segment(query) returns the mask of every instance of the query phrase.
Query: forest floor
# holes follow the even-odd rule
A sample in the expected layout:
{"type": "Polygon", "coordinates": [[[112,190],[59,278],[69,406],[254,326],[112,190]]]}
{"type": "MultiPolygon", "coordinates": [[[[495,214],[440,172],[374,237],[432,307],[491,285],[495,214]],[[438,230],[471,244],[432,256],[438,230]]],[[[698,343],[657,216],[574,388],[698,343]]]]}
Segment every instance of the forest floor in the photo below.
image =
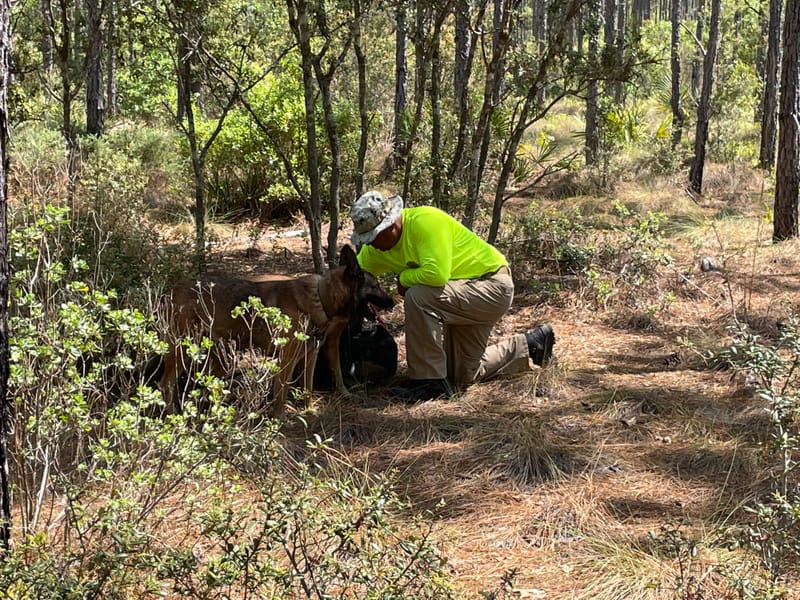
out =
{"type": "MultiPolygon", "coordinates": [[[[668,210],[676,224],[664,240],[673,261],[654,272],[637,307],[614,302],[599,304],[577,278],[564,278],[544,302],[531,284],[537,277],[530,264],[511,263],[518,289],[511,311],[497,324],[497,339],[549,322],[556,331],[555,360],[547,367],[514,378],[473,385],[455,398],[409,405],[393,403],[382,389],[357,391],[353,399],[340,400],[324,395],[313,398],[302,435],[319,433],[329,438],[353,464],[371,472],[395,470],[399,490],[431,525],[459,592],[469,598],[734,598],[729,576],[719,573],[736,562],[720,532],[746,519],[741,507],[766,490],[765,456],[761,445],[767,437],[768,414],[749,381],[730,370],[712,368],[707,352],[719,352],[731,342],[729,327],[738,320],[766,339],[775,338],[780,322],[800,306],[800,247],[796,241],[772,245],[759,181],[709,176],[712,192],[695,203],[677,182],[659,181],[648,186],[622,186],[602,202],[614,199],[641,210],[668,210]],[[710,256],[721,268],[703,272],[701,258],[710,256]],[[698,548],[698,553],[682,554],[683,544],[698,548]]],[[[311,271],[309,242],[298,226],[264,230],[256,241],[229,226],[219,228],[212,262],[219,271],[297,273],[311,271]]],[[[403,372],[402,302],[386,318],[399,345],[403,372]]],[[[567,214],[580,200],[543,201],[567,214]]],[[[508,210],[529,211],[529,200],[519,200],[508,210]]],[[[299,430],[288,423],[287,436],[299,430]]]]}

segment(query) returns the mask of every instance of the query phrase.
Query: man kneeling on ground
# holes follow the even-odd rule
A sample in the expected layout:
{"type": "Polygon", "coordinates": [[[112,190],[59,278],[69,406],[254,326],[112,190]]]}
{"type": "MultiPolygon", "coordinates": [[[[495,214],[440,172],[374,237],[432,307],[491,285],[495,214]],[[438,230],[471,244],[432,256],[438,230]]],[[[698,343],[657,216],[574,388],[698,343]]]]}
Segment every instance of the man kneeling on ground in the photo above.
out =
{"type": "Polygon", "coordinates": [[[392,393],[400,399],[411,402],[453,395],[455,390],[495,376],[524,372],[530,369],[529,360],[544,367],[551,358],[555,337],[552,326],[547,324],[487,347],[487,342],[494,326],[510,307],[513,299],[514,286],[507,260],[502,253],[449,215],[431,206],[404,208],[401,196],[385,197],[378,191],[364,193],[353,205],[350,212],[354,227],[351,239],[358,251],[358,260],[362,268],[376,276],[391,272],[398,275],[398,292],[404,297],[406,346],[409,381],[392,393]]]}

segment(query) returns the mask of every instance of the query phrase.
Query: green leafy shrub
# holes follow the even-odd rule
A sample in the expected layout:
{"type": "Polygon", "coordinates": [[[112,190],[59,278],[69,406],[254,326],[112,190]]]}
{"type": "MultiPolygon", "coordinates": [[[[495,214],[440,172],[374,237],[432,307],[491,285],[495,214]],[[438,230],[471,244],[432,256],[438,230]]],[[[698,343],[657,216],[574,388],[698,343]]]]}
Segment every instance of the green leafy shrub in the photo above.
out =
{"type": "Polygon", "coordinates": [[[795,570],[800,553],[800,487],[797,482],[800,446],[800,339],[800,319],[794,315],[781,325],[777,339],[773,342],[759,337],[743,326],[736,327],[733,342],[722,356],[739,373],[743,374],[755,385],[757,394],[763,402],[768,413],[770,426],[764,449],[768,462],[775,467],[765,471],[768,488],[763,495],[755,498],[745,507],[750,521],[739,535],[740,542],[756,554],[766,581],[748,582],[752,592],[748,597],[759,598],[783,598],[781,590],[796,576],[795,570]]]}
{"type": "Polygon", "coordinates": [[[580,215],[576,213],[570,216],[554,210],[543,210],[533,203],[522,216],[506,216],[509,226],[504,228],[498,244],[503,250],[515,269],[528,265],[534,265],[556,273],[579,273],[591,264],[595,250],[589,240],[589,231],[580,215]]]}
{"type": "MultiPolygon", "coordinates": [[[[191,263],[191,248],[188,240],[172,244],[162,244],[157,225],[149,216],[148,194],[152,176],[158,177],[157,159],[153,155],[163,147],[158,139],[141,137],[131,140],[127,136],[133,132],[121,132],[121,138],[109,137],[86,140],[85,154],[76,190],[76,209],[71,222],[72,233],[70,254],[79,256],[86,261],[99,287],[110,287],[123,292],[133,289],[142,289],[146,284],[161,287],[189,271],[191,263]]],[[[168,166],[172,158],[163,160],[168,166]]]]}
{"type": "MultiPolygon", "coordinates": [[[[256,119],[243,107],[236,108],[229,114],[224,127],[210,149],[207,160],[207,181],[209,196],[217,213],[222,215],[253,214],[274,218],[286,218],[301,209],[300,198],[286,175],[287,165],[301,182],[305,181],[304,171],[305,151],[305,117],[302,86],[299,78],[269,75],[248,93],[248,100],[256,115],[256,119]]],[[[200,135],[214,127],[214,122],[198,123],[198,131],[200,135]]]]}

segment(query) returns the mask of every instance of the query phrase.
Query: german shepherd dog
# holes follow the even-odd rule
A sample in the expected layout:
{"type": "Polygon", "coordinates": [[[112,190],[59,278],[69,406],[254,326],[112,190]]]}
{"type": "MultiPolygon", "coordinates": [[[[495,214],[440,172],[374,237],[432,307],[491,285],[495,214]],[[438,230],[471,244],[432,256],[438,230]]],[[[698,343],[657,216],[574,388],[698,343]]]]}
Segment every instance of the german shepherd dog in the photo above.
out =
{"type": "MultiPolygon", "coordinates": [[[[220,278],[180,282],[163,298],[170,348],[164,359],[163,371],[159,384],[169,411],[181,409],[176,395],[179,380],[186,372],[185,356],[181,346],[181,338],[203,332],[216,344],[223,342],[233,342],[238,349],[256,348],[268,353],[275,350],[273,335],[264,321],[259,319],[251,326],[246,320],[232,316],[232,310],[252,297],[258,298],[265,307],[275,307],[292,320],[292,330],[286,335],[288,342],[277,351],[281,369],[276,374],[271,413],[278,417],[284,410],[291,381],[296,370],[302,369],[304,389],[311,390],[317,353],[321,349],[326,357],[337,393],[347,394],[340,359],[340,338],[349,325],[365,308],[371,312],[392,308],[395,302],[379,285],[373,276],[361,269],[352,248],[345,244],[340,253],[339,266],[323,275],[309,274],[294,278],[267,276],[252,278],[220,278]],[[307,342],[300,341],[293,333],[302,331],[311,337],[307,342]]],[[[223,369],[218,357],[211,357],[212,371],[220,376],[223,369]]]]}

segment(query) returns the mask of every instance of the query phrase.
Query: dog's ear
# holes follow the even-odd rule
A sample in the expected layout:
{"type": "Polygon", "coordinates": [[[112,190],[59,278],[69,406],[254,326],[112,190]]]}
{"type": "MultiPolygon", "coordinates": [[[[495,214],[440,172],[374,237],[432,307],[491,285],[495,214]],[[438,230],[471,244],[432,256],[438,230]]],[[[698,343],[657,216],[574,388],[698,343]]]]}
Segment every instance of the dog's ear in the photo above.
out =
{"type": "Polygon", "coordinates": [[[346,244],[341,249],[339,260],[339,265],[346,267],[347,272],[353,274],[357,275],[361,270],[360,266],[357,260],[356,254],[350,245],[346,244]]]}

